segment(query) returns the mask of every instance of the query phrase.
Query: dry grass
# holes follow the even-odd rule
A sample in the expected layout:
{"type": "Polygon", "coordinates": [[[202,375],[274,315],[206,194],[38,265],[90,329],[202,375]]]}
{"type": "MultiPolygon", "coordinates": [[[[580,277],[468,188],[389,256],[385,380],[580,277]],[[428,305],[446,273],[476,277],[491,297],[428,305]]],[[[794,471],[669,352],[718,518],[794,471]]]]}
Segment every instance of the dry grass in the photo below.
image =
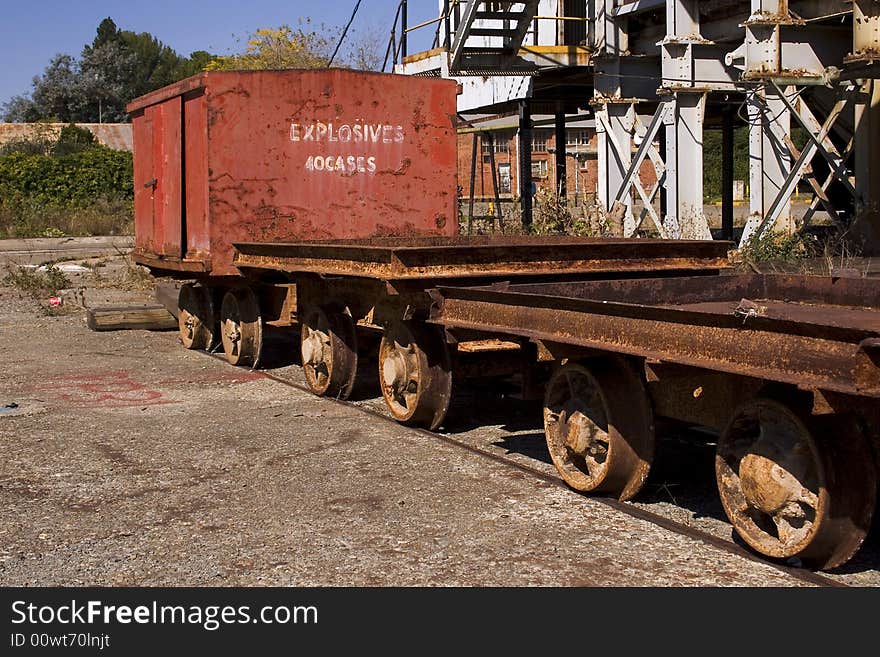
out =
{"type": "Polygon", "coordinates": [[[12,265],[7,268],[7,274],[3,279],[3,283],[40,300],[48,296],[55,296],[63,289],[71,287],[71,280],[59,269],[53,265],[48,265],[44,271],[31,267],[21,267],[12,265]]]}
{"type": "Polygon", "coordinates": [[[87,207],[73,208],[36,204],[12,208],[0,203],[0,238],[49,237],[107,235],[132,235],[134,227],[132,202],[119,199],[105,199],[99,198],[87,207]]]}

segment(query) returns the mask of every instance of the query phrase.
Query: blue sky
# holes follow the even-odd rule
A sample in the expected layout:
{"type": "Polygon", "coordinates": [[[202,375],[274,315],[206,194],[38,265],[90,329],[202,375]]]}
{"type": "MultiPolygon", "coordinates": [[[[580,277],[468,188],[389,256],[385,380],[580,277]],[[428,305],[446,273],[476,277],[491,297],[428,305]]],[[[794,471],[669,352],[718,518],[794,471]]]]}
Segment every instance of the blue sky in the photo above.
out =
{"type": "MultiPolygon", "coordinates": [[[[357,0],[213,0],[209,2],[178,0],[154,0],[135,2],[109,2],[98,0],[42,0],[34,5],[23,2],[4,2],[0,24],[0,59],[4,64],[0,77],[0,106],[13,96],[30,93],[32,77],[41,74],[55,53],[66,53],[78,57],[84,44],[92,42],[98,24],[107,16],[111,17],[120,29],[151,33],[180,54],[187,55],[196,50],[207,50],[221,55],[241,51],[249,35],[261,27],[295,26],[299,18],[311,18],[314,23],[343,27],[349,18],[357,0]]],[[[362,0],[352,30],[372,28],[381,30],[383,54],[399,0],[362,0]]],[[[438,0],[409,0],[409,25],[437,16],[438,0]]],[[[418,31],[426,35],[421,39],[411,34],[410,52],[430,47],[431,27],[418,31]]]]}

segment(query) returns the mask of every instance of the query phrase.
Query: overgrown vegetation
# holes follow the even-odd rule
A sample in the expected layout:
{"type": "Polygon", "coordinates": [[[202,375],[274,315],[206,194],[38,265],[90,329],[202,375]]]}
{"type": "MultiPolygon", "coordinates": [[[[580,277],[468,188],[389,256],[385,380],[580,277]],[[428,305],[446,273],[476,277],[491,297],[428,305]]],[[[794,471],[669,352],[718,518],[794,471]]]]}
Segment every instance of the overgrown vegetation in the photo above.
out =
{"type": "Polygon", "coordinates": [[[575,206],[554,192],[539,188],[533,199],[533,222],[529,233],[539,235],[565,235],[594,237],[609,236],[611,228],[610,223],[605,212],[596,204],[575,206]]]}
{"type": "Polygon", "coordinates": [[[71,125],[63,128],[58,139],[50,142],[40,134],[32,141],[8,144],[0,156],[0,237],[46,237],[68,235],[100,235],[131,234],[133,226],[133,186],[131,153],[107,148],[96,143],[92,134],[87,130],[71,125]]]}
{"type": "MultiPolygon", "coordinates": [[[[523,228],[519,197],[505,197],[501,207],[500,224],[494,202],[478,204],[484,208],[475,207],[475,216],[469,230],[475,234],[487,234],[496,233],[514,235],[566,235],[590,237],[603,237],[612,235],[612,228],[606,213],[596,201],[576,203],[571,199],[564,199],[550,191],[539,189],[533,199],[533,222],[529,229],[523,228]]],[[[468,234],[467,203],[459,202],[459,234],[468,234]]]]}
{"type": "Polygon", "coordinates": [[[71,283],[69,279],[60,269],[53,265],[49,265],[44,268],[10,266],[3,280],[3,284],[17,289],[39,300],[56,295],[62,290],[70,287],[71,283]]]}
{"type": "Polygon", "coordinates": [[[803,259],[817,257],[821,251],[821,246],[815,236],[800,232],[789,234],[774,232],[766,232],[761,235],[755,233],[739,251],[740,256],[745,263],[771,262],[779,264],[790,264],[803,259]]]}
{"type": "Polygon", "coordinates": [[[792,234],[769,232],[761,236],[753,235],[744,246],[733,253],[733,260],[741,268],[759,272],[781,272],[820,275],[832,275],[835,271],[851,269],[860,270],[865,269],[869,263],[861,257],[861,248],[852,241],[846,230],[840,231],[835,230],[825,231],[802,230],[792,234]]]}

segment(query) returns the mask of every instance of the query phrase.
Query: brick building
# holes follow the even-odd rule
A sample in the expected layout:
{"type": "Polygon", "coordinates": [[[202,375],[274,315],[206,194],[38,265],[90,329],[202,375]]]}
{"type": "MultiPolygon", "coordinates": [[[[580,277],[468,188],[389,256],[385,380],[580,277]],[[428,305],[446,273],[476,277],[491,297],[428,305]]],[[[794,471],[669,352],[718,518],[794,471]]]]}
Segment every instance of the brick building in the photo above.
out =
{"type": "MultiPolygon", "coordinates": [[[[512,202],[521,195],[518,161],[519,140],[517,116],[481,118],[460,126],[458,138],[458,181],[461,199],[468,202],[470,195],[472,150],[476,139],[476,156],[474,182],[474,201],[480,203],[494,201],[492,168],[493,150],[499,196],[503,203],[512,202]]],[[[597,140],[594,120],[585,118],[578,121],[569,121],[566,126],[566,198],[575,204],[592,203],[595,199],[598,181],[597,140]]],[[[533,119],[531,146],[531,172],[537,193],[553,193],[556,187],[556,139],[552,116],[535,115],[533,119]]],[[[645,189],[650,189],[656,179],[653,166],[647,161],[640,169],[640,178],[645,189]]]]}

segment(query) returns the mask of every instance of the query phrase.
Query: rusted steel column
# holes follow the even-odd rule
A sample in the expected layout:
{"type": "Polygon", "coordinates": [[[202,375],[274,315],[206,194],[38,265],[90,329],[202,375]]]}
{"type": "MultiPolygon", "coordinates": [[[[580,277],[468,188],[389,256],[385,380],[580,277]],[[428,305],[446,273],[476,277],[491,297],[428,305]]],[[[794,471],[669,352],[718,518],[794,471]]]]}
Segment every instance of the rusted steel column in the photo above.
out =
{"type": "Polygon", "coordinates": [[[860,251],[862,255],[880,256],[880,160],[877,155],[880,151],[880,79],[868,79],[863,83],[861,99],[855,106],[855,119],[856,123],[855,136],[856,143],[855,164],[856,207],[851,239],[855,250],[860,251]]]}
{"type": "MultiPolygon", "coordinates": [[[[880,161],[877,154],[880,150],[880,79],[864,79],[855,108],[855,134],[856,150],[855,155],[856,193],[855,221],[850,232],[854,249],[865,255],[880,256],[880,161]]],[[[880,4],[875,0],[853,0],[853,54],[847,58],[847,65],[854,66],[866,64],[876,72],[880,55],[880,4]]]]}
{"type": "Polygon", "coordinates": [[[499,232],[502,228],[502,214],[498,183],[498,175],[495,154],[495,142],[493,133],[487,133],[490,155],[490,164],[492,171],[492,178],[494,205],[494,211],[493,228],[499,232]]]}
{"type": "Polygon", "coordinates": [[[555,157],[556,179],[556,188],[559,198],[564,202],[567,195],[566,147],[566,129],[565,116],[564,112],[557,112],[555,116],[555,132],[556,150],[555,157]]]}
{"type": "Polygon", "coordinates": [[[721,150],[722,170],[721,184],[722,200],[721,225],[721,238],[727,240],[733,240],[734,220],[734,196],[733,192],[734,166],[734,111],[732,107],[727,107],[723,110],[722,119],[722,146],[721,150]]]}
{"type": "Polygon", "coordinates": [[[475,183],[476,173],[476,166],[478,142],[478,134],[474,132],[472,142],[470,178],[469,201],[467,224],[467,233],[471,235],[472,229],[474,202],[475,183]]]}
{"type": "Polygon", "coordinates": [[[531,153],[532,141],[532,128],[530,108],[528,100],[521,100],[519,106],[519,173],[521,200],[521,206],[522,224],[525,229],[531,228],[532,222],[532,210],[533,206],[532,191],[531,153]]]}

